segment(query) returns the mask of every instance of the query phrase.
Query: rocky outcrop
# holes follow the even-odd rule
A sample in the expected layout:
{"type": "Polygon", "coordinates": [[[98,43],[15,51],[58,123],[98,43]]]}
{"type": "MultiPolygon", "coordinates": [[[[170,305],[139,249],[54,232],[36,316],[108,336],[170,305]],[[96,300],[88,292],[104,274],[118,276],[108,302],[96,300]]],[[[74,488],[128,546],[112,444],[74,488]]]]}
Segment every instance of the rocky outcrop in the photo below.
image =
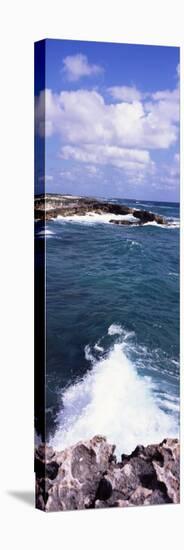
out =
{"type": "Polygon", "coordinates": [[[91,213],[103,214],[105,213],[119,215],[125,215],[129,214],[135,218],[135,222],[127,220],[109,220],[113,223],[120,225],[131,225],[136,223],[140,225],[145,223],[154,221],[160,224],[165,224],[167,223],[164,217],[155,214],[146,210],[140,210],[129,207],[125,205],[122,205],[110,202],[106,202],[92,198],[78,197],[63,195],[57,195],[47,194],[46,196],[42,195],[35,198],[35,219],[44,220],[48,220],[60,216],[67,217],[65,216],[83,215],[91,213]]]}
{"type": "Polygon", "coordinates": [[[177,439],[165,439],[159,444],[145,446],[139,446],[129,455],[122,454],[121,462],[117,462],[115,454],[115,446],[108,443],[105,437],[97,436],[88,441],[82,441],[64,451],[58,452],[47,446],[41,445],[36,449],[35,458],[36,488],[36,507],[47,512],[52,511],[127,506],[172,503],[179,503],[179,480],[180,476],[179,463],[179,443],[177,439]]]}
{"type": "Polygon", "coordinates": [[[148,211],[144,210],[134,210],[133,212],[133,216],[138,219],[142,224],[155,221],[156,223],[161,224],[161,225],[166,223],[166,221],[163,217],[148,211]]]}

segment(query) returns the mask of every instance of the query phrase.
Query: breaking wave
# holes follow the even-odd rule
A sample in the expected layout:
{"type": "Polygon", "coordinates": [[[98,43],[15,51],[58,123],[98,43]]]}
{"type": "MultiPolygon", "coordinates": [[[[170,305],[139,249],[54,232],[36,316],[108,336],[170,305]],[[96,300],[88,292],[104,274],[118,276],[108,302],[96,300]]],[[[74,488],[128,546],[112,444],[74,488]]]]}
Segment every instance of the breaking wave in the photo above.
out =
{"type": "Polygon", "coordinates": [[[83,215],[77,215],[77,214],[70,216],[63,216],[59,215],[54,219],[57,221],[63,222],[82,223],[89,224],[100,223],[100,224],[109,223],[111,219],[112,220],[120,220],[129,221],[133,223],[137,223],[137,220],[133,215],[129,214],[124,215],[110,214],[100,214],[92,212],[90,212],[83,215]]]}
{"type": "Polygon", "coordinates": [[[37,236],[42,237],[46,237],[44,236],[49,237],[56,234],[52,231],[46,228],[45,230],[41,230],[41,231],[37,233],[37,236]]]}
{"type": "MultiPolygon", "coordinates": [[[[70,216],[64,216],[58,215],[57,218],[52,218],[52,221],[63,223],[75,223],[91,225],[94,224],[109,224],[111,220],[120,220],[130,222],[132,223],[129,226],[127,222],[128,227],[137,226],[138,219],[133,216],[134,215],[128,214],[124,215],[110,214],[101,214],[90,212],[83,215],[77,215],[77,214],[70,216]]],[[[179,219],[171,218],[166,218],[169,224],[159,224],[155,221],[149,222],[144,223],[141,227],[153,226],[154,227],[170,229],[173,228],[179,228],[180,226],[179,219]]]]}
{"type": "Polygon", "coordinates": [[[86,346],[85,351],[85,356],[91,367],[82,378],[64,390],[62,394],[62,406],[57,416],[57,429],[49,442],[53,447],[61,450],[81,440],[85,440],[97,434],[105,435],[110,443],[116,443],[116,453],[119,458],[123,452],[129,453],[139,444],[145,444],[156,443],[168,436],[172,437],[178,435],[178,422],[175,414],[179,407],[179,400],[165,392],[163,395],[162,391],[155,393],[155,387],[151,376],[142,376],[138,370],[134,360],[131,360],[127,350],[127,344],[134,333],[126,332],[119,324],[112,324],[107,331],[113,342],[106,354],[100,340],[94,347],[86,346]],[[166,403],[167,413],[163,408],[163,398],[166,403]]]}

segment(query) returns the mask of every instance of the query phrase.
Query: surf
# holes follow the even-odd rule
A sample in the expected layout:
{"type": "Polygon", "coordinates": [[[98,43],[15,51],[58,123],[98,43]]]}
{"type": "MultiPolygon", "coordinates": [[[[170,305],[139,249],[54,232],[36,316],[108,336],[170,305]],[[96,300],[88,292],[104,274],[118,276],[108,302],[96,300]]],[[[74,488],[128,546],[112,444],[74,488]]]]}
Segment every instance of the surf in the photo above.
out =
{"type": "MultiPolygon", "coordinates": [[[[86,349],[86,358],[90,363],[90,367],[82,379],[66,388],[62,394],[62,406],[57,416],[57,428],[54,435],[50,439],[49,444],[59,450],[64,449],[82,440],[86,440],[97,434],[106,436],[108,441],[116,445],[116,454],[120,459],[121,453],[129,453],[139,444],[159,443],[164,437],[173,437],[177,435],[178,426],[174,414],[164,412],[154,394],[154,385],[152,379],[147,376],[140,376],[135,365],[126,354],[126,339],[130,337],[125,335],[125,341],[117,340],[106,354],[101,354],[97,359],[88,345],[86,349]]],[[[108,334],[113,336],[123,334],[119,325],[111,325],[108,334]]]]}

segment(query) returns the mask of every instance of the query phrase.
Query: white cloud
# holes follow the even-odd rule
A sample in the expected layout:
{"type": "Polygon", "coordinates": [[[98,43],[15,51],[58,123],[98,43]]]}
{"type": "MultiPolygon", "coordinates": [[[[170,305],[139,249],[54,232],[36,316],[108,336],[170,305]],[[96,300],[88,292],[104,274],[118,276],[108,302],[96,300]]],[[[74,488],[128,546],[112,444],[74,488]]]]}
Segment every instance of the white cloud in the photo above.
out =
{"type": "Polygon", "coordinates": [[[168,124],[175,123],[179,122],[179,91],[177,87],[175,90],[171,91],[169,90],[159,91],[151,95],[153,101],[144,105],[147,112],[151,112],[152,117],[155,117],[157,124],[160,119],[164,122],[168,124]]]}
{"type": "Polygon", "coordinates": [[[117,100],[128,102],[139,101],[141,100],[142,96],[141,92],[135,87],[121,86],[115,86],[108,88],[108,91],[113,98],[117,100]]]}
{"type": "Polygon", "coordinates": [[[167,161],[169,162],[161,162],[159,165],[155,166],[155,172],[153,180],[150,181],[151,185],[157,189],[161,189],[167,191],[167,189],[171,190],[176,189],[179,187],[180,181],[180,164],[179,160],[180,158],[178,153],[176,153],[167,161]]]}
{"type": "Polygon", "coordinates": [[[179,105],[178,89],[172,92],[164,91],[153,94],[151,101],[147,102],[135,101],[131,103],[123,102],[112,104],[105,103],[103,96],[94,90],[90,91],[80,89],[76,91],[63,91],[59,94],[55,94],[50,90],[46,90],[44,99],[44,92],[41,93],[36,103],[36,113],[37,125],[39,133],[43,136],[44,130],[44,110],[43,105],[45,100],[46,110],[46,117],[45,130],[47,137],[55,134],[59,134],[63,142],[77,145],[82,143],[107,144],[122,147],[146,149],[166,149],[176,143],[178,135],[178,127],[177,123],[179,114],[179,105]]]}
{"type": "Polygon", "coordinates": [[[91,176],[100,177],[101,173],[99,169],[96,165],[92,164],[88,164],[90,165],[86,165],[85,169],[87,170],[89,176],[91,176]]]}
{"type": "Polygon", "coordinates": [[[170,166],[168,166],[168,172],[171,178],[174,178],[174,180],[178,180],[178,184],[179,183],[180,175],[180,156],[178,153],[174,155],[173,160],[170,166]]]}
{"type": "Polygon", "coordinates": [[[67,56],[63,61],[63,71],[69,81],[76,81],[80,79],[81,77],[88,76],[96,75],[102,72],[103,72],[103,68],[98,65],[92,64],[90,64],[87,58],[87,56],[80,53],[72,56],[67,56]]]}
{"type": "Polygon", "coordinates": [[[79,162],[88,163],[92,163],[92,170],[95,174],[95,168],[94,164],[104,165],[108,164],[113,166],[117,168],[122,168],[126,171],[130,172],[134,171],[144,171],[145,168],[152,167],[154,163],[151,161],[150,156],[148,151],[144,150],[136,150],[123,148],[115,146],[88,144],[78,146],[73,146],[67,145],[62,147],[61,153],[61,157],[66,160],[72,159],[79,162]]]}
{"type": "MultiPolygon", "coordinates": [[[[161,185],[170,187],[179,182],[179,160],[176,154],[168,164],[160,162],[158,168],[152,160],[150,154],[152,150],[168,149],[177,143],[179,131],[179,92],[178,83],[175,90],[159,90],[153,93],[141,93],[136,87],[122,86],[115,86],[107,89],[114,100],[110,103],[106,102],[102,94],[93,89],[91,90],[79,89],[75,91],[63,91],[55,93],[48,89],[40,94],[36,101],[35,111],[37,130],[41,136],[58,136],[60,140],[60,155],[62,159],[75,161],[71,170],[63,170],[60,175],[71,181],[79,176],[76,170],[83,171],[82,163],[85,163],[85,177],[96,178],[105,177],[105,167],[110,165],[115,169],[116,174],[125,172],[127,181],[142,183],[149,176],[149,185],[161,185]],[[46,120],[43,119],[46,111],[46,120]]],[[[90,65],[86,56],[79,55],[65,58],[65,73],[70,80],[77,80],[81,77],[96,74],[102,70],[98,65],[90,65]]]]}

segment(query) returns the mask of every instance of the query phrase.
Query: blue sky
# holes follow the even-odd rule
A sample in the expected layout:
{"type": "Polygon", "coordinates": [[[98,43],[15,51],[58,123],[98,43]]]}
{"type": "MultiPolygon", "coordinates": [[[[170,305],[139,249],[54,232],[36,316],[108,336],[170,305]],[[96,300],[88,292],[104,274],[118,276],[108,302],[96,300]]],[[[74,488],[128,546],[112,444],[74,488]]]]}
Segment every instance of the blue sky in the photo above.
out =
{"type": "MultiPolygon", "coordinates": [[[[46,109],[46,126],[45,186],[47,192],[112,197],[173,201],[179,200],[179,48],[169,47],[144,46],[60,40],[48,39],[46,43],[46,77],[45,90],[40,90],[36,102],[36,128],[40,140],[44,139],[43,132],[44,101],[46,109]]],[[[39,172],[38,178],[43,179],[39,172]]]]}

